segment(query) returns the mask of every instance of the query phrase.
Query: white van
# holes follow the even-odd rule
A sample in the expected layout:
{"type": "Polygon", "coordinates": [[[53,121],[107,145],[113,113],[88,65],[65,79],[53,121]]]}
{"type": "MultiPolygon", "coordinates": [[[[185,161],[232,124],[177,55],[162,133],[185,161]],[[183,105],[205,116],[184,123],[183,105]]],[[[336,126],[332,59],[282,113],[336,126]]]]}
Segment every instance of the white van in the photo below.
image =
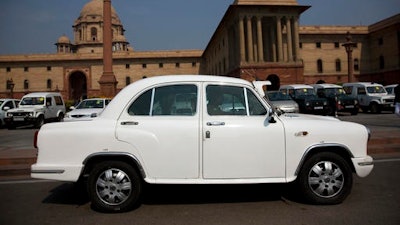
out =
{"type": "Polygon", "coordinates": [[[357,98],[359,102],[360,108],[365,112],[369,111],[369,110],[373,113],[379,113],[384,110],[394,111],[394,96],[388,95],[385,89],[381,84],[370,82],[357,82],[353,83],[346,83],[342,85],[347,94],[357,98]]]}
{"type": "Polygon", "coordinates": [[[66,110],[64,102],[60,93],[44,92],[40,92],[38,93],[31,93],[26,95],[22,98],[18,108],[8,110],[6,114],[5,120],[6,126],[10,129],[14,128],[20,125],[33,125],[37,128],[41,127],[45,122],[50,121],[61,121],[63,118],[66,110]]]}

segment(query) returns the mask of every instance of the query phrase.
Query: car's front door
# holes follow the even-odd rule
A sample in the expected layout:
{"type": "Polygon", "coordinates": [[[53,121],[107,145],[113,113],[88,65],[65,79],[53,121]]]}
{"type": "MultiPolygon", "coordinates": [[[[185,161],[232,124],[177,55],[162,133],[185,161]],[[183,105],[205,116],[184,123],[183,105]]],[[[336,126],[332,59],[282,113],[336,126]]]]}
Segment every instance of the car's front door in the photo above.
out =
{"type": "Polygon", "coordinates": [[[193,84],[166,85],[152,88],[143,93],[133,101],[133,102],[122,114],[117,124],[117,138],[122,141],[130,143],[142,159],[147,175],[154,179],[192,179],[199,178],[200,174],[199,164],[200,152],[200,114],[198,110],[198,93],[199,89],[197,85],[193,84]]]}
{"type": "Polygon", "coordinates": [[[237,86],[221,86],[217,84],[209,83],[203,86],[204,99],[202,127],[203,139],[203,175],[205,179],[250,178],[281,178],[285,177],[285,158],[284,129],[282,124],[278,119],[274,122],[269,122],[267,116],[267,110],[265,106],[254,91],[249,88],[237,86]]]}

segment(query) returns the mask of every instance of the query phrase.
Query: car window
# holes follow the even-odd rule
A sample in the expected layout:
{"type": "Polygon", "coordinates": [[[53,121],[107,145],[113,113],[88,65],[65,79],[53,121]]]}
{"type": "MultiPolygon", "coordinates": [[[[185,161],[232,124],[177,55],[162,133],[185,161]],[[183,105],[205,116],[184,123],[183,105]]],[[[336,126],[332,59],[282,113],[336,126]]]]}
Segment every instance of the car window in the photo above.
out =
{"type": "Polygon", "coordinates": [[[54,96],[55,101],[56,105],[63,105],[63,102],[61,96],[54,96]]]}
{"type": "Polygon", "coordinates": [[[131,106],[129,107],[128,112],[131,115],[163,116],[174,116],[178,115],[183,116],[191,116],[195,114],[197,110],[197,85],[171,85],[169,86],[165,86],[152,89],[147,91],[137,98],[131,106]]]}
{"type": "Polygon", "coordinates": [[[210,116],[227,115],[263,115],[267,113],[264,107],[257,98],[254,93],[242,87],[228,86],[213,85],[209,85],[206,89],[207,103],[207,112],[210,116]]]}
{"type": "Polygon", "coordinates": [[[365,95],[366,93],[366,92],[365,88],[361,87],[360,87],[358,88],[357,89],[357,94],[360,95],[365,95]]]}
{"type": "Polygon", "coordinates": [[[247,89],[247,96],[248,100],[249,110],[250,115],[263,115],[267,114],[267,111],[263,105],[259,100],[254,94],[254,93],[247,89]]]}

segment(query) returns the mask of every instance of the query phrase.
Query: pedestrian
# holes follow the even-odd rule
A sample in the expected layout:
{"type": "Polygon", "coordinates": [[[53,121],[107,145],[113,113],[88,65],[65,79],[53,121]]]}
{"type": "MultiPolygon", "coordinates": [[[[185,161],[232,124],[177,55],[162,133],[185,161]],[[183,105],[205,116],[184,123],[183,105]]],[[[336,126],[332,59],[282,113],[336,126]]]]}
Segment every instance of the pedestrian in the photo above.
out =
{"type": "Polygon", "coordinates": [[[400,84],[399,84],[394,88],[395,100],[394,98],[395,110],[395,114],[400,117],[400,84]]]}

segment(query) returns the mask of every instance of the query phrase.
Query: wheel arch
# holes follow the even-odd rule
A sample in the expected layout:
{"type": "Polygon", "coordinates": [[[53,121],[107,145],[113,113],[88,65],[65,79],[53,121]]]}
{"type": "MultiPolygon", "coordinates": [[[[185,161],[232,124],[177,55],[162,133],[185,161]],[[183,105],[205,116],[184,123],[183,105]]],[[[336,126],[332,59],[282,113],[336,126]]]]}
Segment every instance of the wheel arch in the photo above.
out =
{"type": "Polygon", "coordinates": [[[81,177],[86,178],[90,175],[89,174],[93,169],[95,165],[101,162],[108,161],[119,161],[127,163],[130,165],[141,175],[142,179],[146,179],[146,175],[143,167],[137,158],[133,155],[129,153],[119,152],[107,152],[103,153],[95,153],[90,155],[83,161],[84,169],[82,170],[81,177]]]}
{"type": "Polygon", "coordinates": [[[345,146],[340,144],[322,144],[318,145],[315,145],[308,148],[303,155],[297,168],[295,174],[295,176],[297,176],[302,168],[305,162],[314,155],[315,155],[322,152],[330,152],[338,155],[342,157],[347,162],[351,169],[353,173],[355,172],[355,168],[351,160],[354,157],[350,150],[345,146]]]}

